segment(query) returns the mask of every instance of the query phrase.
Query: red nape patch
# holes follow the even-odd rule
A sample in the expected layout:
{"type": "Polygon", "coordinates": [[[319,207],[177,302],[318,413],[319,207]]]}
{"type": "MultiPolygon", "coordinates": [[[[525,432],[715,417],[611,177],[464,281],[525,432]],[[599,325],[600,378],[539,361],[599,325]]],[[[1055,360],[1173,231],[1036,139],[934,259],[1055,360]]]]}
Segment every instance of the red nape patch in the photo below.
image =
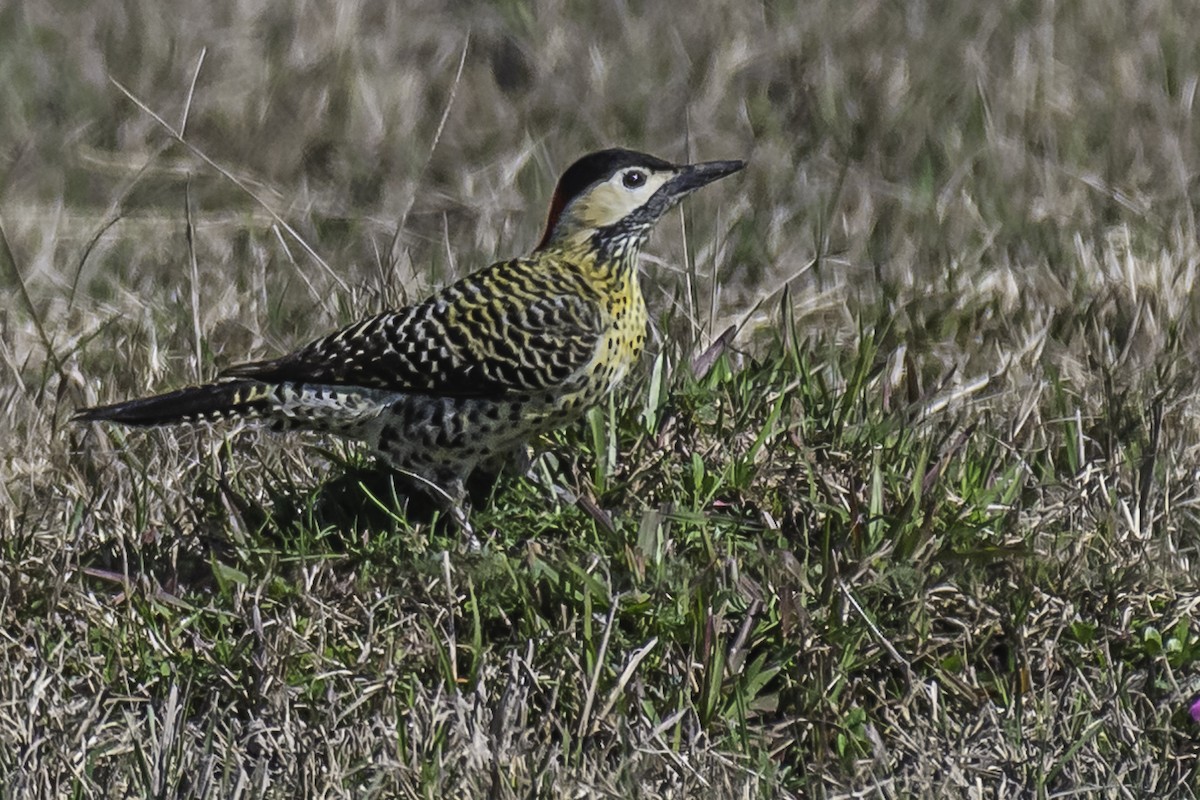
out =
{"type": "Polygon", "coordinates": [[[547,216],[546,228],[536,249],[541,249],[547,245],[566,206],[593,185],[610,177],[622,168],[640,166],[655,170],[674,169],[673,165],[669,162],[647,154],[618,148],[613,148],[592,153],[579,158],[562,175],[558,182],[547,216]]]}
{"type": "Polygon", "coordinates": [[[553,196],[548,212],[543,234],[536,248],[540,250],[547,245],[563,211],[567,204],[567,199],[563,191],[560,183],[553,196]]]}

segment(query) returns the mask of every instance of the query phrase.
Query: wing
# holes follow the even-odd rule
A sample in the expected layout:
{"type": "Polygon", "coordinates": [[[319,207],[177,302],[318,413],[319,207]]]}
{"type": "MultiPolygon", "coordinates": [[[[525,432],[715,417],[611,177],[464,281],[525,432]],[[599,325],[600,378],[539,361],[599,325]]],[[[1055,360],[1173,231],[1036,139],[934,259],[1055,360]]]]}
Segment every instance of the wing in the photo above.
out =
{"type": "Polygon", "coordinates": [[[371,317],[316,341],[281,359],[238,365],[226,371],[226,376],[272,381],[349,385],[442,396],[478,397],[544,390],[570,382],[594,357],[603,334],[600,298],[581,278],[558,274],[550,281],[545,266],[524,259],[496,264],[459,281],[420,304],[371,317]]]}

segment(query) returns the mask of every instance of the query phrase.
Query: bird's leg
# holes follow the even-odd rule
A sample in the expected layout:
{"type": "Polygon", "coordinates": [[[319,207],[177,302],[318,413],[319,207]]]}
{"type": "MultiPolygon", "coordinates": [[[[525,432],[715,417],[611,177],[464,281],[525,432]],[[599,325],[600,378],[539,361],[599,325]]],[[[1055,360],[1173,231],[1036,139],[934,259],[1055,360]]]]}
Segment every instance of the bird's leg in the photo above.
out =
{"type": "Polygon", "coordinates": [[[476,539],[469,519],[470,506],[463,477],[457,474],[447,475],[439,475],[440,480],[435,480],[406,470],[405,473],[415,479],[417,484],[455,523],[459,528],[472,542],[476,539]]]}
{"type": "Polygon", "coordinates": [[[495,476],[505,472],[532,478],[532,460],[529,447],[523,443],[510,449],[493,455],[477,467],[478,471],[484,474],[495,476]]]}
{"type": "Polygon", "coordinates": [[[569,505],[574,505],[577,499],[573,493],[565,487],[558,484],[546,470],[539,470],[538,463],[540,459],[533,459],[530,448],[525,445],[521,445],[506,453],[501,465],[512,469],[514,473],[522,475],[532,483],[543,488],[563,502],[569,505]]]}
{"type": "Polygon", "coordinates": [[[470,506],[464,480],[461,475],[455,474],[442,484],[438,486],[438,496],[436,500],[444,505],[446,511],[469,541],[472,551],[480,548],[469,520],[470,506]]]}
{"type": "Polygon", "coordinates": [[[407,479],[411,485],[429,498],[473,541],[475,536],[469,520],[469,503],[463,475],[452,471],[433,471],[432,475],[416,471],[410,466],[398,462],[385,452],[377,454],[398,474],[407,479]]]}
{"type": "Polygon", "coordinates": [[[532,467],[533,461],[530,449],[527,445],[522,444],[514,448],[509,455],[508,462],[517,474],[529,476],[532,474],[532,467]]]}
{"type": "Polygon", "coordinates": [[[491,458],[479,466],[479,470],[485,474],[496,475],[506,471],[511,474],[523,476],[532,483],[543,488],[549,493],[568,505],[574,505],[577,501],[576,495],[567,488],[558,484],[549,476],[539,471],[529,446],[522,444],[491,458]]]}

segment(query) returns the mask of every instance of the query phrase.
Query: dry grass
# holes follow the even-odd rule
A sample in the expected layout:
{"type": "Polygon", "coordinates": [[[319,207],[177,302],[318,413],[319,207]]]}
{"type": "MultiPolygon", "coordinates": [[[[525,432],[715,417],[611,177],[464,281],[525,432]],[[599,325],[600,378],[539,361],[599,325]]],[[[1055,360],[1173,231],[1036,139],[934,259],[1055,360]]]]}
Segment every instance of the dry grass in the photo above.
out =
{"type": "Polygon", "coordinates": [[[1200,475],[1196,198],[1200,19],[1186,2],[748,4],[713,0],[685,13],[666,4],[436,3],[204,7],[134,1],[0,6],[0,322],[0,778],[6,796],[296,797],[463,796],[1196,797],[1198,733],[1185,709],[1200,689],[1197,480],[1200,475]],[[580,152],[617,143],[676,159],[749,157],[745,174],[697,196],[654,237],[644,269],[663,358],[608,411],[546,443],[545,475],[598,505],[568,506],[536,482],[506,481],[477,516],[485,547],[470,554],[441,527],[406,520],[388,496],[358,486],[359,456],[336,443],[209,429],[138,433],[66,424],[72,408],[209,377],[231,362],[276,354],[354,317],[418,296],[456,275],[530,247],[556,172],[580,152]],[[732,323],[743,324],[734,348],[698,381],[685,366],[732,323]],[[173,140],[113,79],[174,127],[243,187],[173,140]]]}

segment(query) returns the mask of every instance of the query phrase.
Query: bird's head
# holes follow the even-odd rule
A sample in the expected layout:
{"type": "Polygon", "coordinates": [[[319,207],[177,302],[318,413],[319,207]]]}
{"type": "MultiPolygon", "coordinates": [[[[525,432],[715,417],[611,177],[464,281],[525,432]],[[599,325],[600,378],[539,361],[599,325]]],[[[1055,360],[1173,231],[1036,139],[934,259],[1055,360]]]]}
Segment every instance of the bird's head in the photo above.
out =
{"type": "Polygon", "coordinates": [[[745,166],[743,161],[717,161],[683,165],[676,165],[650,155],[623,149],[607,149],[583,156],[568,168],[559,180],[551,205],[544,234],[538,249],[557,243],[588,240],[598,236],[600,244],[620,250],[639,246],[655,223],[687,194],[715,180],[741,170],[745,166]]]}

